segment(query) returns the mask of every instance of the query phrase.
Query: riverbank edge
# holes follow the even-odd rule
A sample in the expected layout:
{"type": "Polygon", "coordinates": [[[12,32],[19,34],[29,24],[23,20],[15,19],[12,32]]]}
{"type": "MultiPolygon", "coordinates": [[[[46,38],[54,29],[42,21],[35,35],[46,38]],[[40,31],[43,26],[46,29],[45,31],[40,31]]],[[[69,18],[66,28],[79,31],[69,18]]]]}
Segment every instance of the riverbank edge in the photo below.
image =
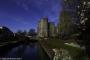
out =
{"type": "Polygon", "coordinates": [[[50,51],[48,50],[49,49],[45,47],[41,41],[39,41],[39,43],[41,47],[48,56],[50,59],[51,60],[53,60],[54,54],[53,56],[50,52],[51,50],[53,53],[54,53],[52,49],[50,49],[50,51]]]}

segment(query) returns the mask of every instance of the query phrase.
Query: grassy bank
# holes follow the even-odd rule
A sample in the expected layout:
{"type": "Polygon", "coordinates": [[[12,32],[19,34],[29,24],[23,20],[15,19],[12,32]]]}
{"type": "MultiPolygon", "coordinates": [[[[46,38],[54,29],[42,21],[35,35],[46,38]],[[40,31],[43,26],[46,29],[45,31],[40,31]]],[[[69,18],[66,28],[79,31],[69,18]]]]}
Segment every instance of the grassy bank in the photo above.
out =
{"type": "Polygon", "coordinates": [[[85,51],[79,48],[70,46],[64,44],[65,41],[61,40],[60,40],[53,38],[54,39],[44,40],[40,40],[41,43],[48,49],[49,48],[50,49],[54,49],[55,48],[60,49],[60,48],[68,50],[73,59],[78,60],[84,60],[85,55],[85,51]]]}

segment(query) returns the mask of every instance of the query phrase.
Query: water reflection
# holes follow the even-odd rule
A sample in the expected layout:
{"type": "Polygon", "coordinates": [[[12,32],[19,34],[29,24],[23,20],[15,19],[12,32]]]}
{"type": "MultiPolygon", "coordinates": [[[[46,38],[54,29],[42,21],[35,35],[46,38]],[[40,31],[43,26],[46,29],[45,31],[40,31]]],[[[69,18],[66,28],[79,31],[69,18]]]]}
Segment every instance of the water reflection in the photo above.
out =
{"type": "MultiPolygon", "coordinates": [[[[22,58],[22,60],[43,60],[44,58],[42,59],[42,55],[45,56],[45,54],[41,52],[41,49],[40,46],[38,45],[38,43],[19,44],[18,46],[14,46],[13,48],[8,47],[8,48],[3,48],[3,49],[0,49],[0,52],[3,53],[0,55],[0,57],[4,57],[4,58],[22,58]],[[4,51],[3,49],[5,49],[4,51]],[[8,50],[9,49],[9,50],[8,50]]],[[[45,58],[47,58],[45,57],[45,58]]]]}

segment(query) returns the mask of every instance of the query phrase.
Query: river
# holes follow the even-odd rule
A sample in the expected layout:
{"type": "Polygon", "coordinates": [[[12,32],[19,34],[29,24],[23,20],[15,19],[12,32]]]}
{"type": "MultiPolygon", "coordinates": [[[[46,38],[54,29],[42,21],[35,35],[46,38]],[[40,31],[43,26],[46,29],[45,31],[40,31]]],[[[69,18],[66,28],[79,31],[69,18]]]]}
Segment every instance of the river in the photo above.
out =
{"type": "Polygon", "coordinates": [[[16,58],[16,59],[21,60],[49,60],[49,58],[42,48],[40,46],[38,42],[34,43],[25,43],[27,44],[21,43],[11,44],[7,46],[1,47],[0,48],[0,58],[12,58],[12,60],[16,58]]]}

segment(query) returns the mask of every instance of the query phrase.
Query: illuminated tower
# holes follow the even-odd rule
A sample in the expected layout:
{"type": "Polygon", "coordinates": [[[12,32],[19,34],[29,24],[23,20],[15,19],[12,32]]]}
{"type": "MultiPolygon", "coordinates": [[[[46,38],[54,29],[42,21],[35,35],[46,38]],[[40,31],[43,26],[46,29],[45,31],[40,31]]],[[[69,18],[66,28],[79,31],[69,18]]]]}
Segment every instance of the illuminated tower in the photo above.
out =
{"type": "Polygon", "coordinates": [[[44,18],[40,20],[38,26],[38,37],[48,37],[48,18],[44,18]]]}
{"type": "Polygon", "coordinates": [[[55,30],[55,26],[54,22],[49,22],[49,36],[51,37],[55,37],[56,33],[55,30]]]}

